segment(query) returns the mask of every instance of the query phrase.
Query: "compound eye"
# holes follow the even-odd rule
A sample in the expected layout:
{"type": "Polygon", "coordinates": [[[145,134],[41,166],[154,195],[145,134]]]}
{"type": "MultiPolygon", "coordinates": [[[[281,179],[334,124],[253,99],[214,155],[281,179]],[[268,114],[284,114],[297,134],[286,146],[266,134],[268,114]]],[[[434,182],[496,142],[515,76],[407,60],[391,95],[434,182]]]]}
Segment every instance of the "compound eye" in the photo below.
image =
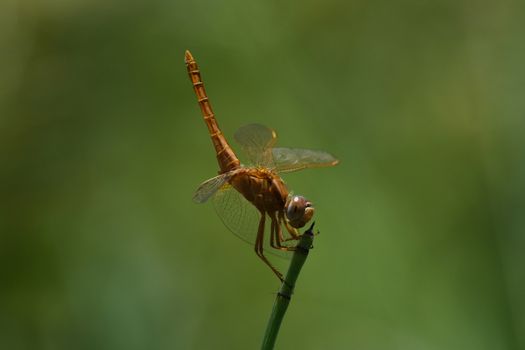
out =
{"type": "Polygon", "coordinates": [[[288,220],[293,227],[298,228],[303,227],[312,217],[314,212],[314,208],[312,207],[311,203],[302,196],[294,196],[287,202],[286,209],[286,215],[288,220]]]}
{"type": "Polygon", "coordinates": [[[289,202],[288,203],[286,210],[286,214],[288,219],[292,221],[299,219],[304,215],[304,211],[306,207],[306,200],[301,196],[293,196],[289,202]]]}

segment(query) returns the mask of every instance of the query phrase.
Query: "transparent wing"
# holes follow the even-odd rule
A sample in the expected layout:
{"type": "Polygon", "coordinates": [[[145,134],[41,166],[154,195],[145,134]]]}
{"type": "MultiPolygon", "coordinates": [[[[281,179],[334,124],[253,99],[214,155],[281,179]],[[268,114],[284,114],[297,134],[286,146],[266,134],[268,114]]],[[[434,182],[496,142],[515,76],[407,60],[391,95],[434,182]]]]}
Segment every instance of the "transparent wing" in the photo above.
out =
{"type": "Polygon", "coordinates": [[[216,194],[213,198],[213,203],[217,213],[227,228],[240,238],[249,243],[254,243],[257,231],[260,215],[257,209],[229,184],[225,184],[216,194]]]}
{"type": "Polygon", "coordinates": [[[220,189],[223,185],[227,183],[227,182],[231,176],[231,173],[225,173],[207,180],[201,184],[195,193],[193,197],[193,201],[197,203],[204,203],[220,189]]]}
{"type": "MultiPolygon", "coordinates": [[[[254,245],[258,229],[260,214],[258,210],[237,191],[230,184],[225,184],[218,190],[212,200],[216,211],[226,227],[233,233],[247,243],[254,245]]],[[[270,218],[266,216],[264,240],[263,248],[265,252],[287,259],[291,257],[291,252],[281,251],[275,249],[270,246],[270,234],[271,222],[270,218]]]]}
{"type": "Polygon", "coordinates": [[[291,172],[307,168],[324,167],[335,166],[339,161],[334,156],[327,152],[316,150],[293,148],[273,148],[272,152],[275,169],[279,172],[291,172]]]}
{"type": "Polygon", "coordinates": [[[251,163],[256,166],[263,166],[273,168],[272,148],[275,144],[277,140],[277,136],[274,130],[259,124],[250,124],[240,128],[235,132],[234,137],[241,147],[251,163]]]}

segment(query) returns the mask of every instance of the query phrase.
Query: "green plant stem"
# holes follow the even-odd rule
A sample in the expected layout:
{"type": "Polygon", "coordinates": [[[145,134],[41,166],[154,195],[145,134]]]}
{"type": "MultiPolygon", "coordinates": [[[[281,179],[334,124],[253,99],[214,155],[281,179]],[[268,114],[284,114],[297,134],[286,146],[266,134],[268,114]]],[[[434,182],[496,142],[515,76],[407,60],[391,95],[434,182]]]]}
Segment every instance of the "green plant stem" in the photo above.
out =
{"type": "Polygon", "coordinates": [[[284,316],[291,299],[294,290],[295,284],[301,269],[307,258],[310,248],[312,247],[314,234],[312,233],[314,222],[310,227],[302,236],[297,245],[285,278],[276,297],[264,336],[261,350],[270,350],[274,348],[277,336],[284,316]]]}

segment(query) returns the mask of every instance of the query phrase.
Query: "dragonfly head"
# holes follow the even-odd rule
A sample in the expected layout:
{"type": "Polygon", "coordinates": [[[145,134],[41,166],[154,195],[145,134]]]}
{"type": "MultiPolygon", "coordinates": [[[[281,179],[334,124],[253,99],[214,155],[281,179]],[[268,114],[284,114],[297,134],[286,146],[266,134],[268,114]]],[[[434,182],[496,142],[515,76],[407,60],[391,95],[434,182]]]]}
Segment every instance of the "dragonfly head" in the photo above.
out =
{"type": "Polygon", "coordinates": [[[313,216],[315,210],[311,202],[302,196],[294,195],[289,198],[285,206],[286,210],[286,216],[291,226],[295,228],[300,228],[306,225],[310,221],[313,216]]]}

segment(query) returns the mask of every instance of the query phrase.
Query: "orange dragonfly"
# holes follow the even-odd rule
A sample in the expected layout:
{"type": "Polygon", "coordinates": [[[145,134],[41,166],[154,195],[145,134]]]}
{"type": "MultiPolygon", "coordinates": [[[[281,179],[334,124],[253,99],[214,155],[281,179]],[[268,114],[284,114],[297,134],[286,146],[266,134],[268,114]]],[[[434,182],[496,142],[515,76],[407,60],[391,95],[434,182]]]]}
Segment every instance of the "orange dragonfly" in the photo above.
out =
{"type": "Polygon", "coordinates": [[[271,263],[263,253],[271,249],[277,252],[286,252],[294,249],[288,242],[298,240],[301,236],[298,230],[311,220],[315,210],[311,202],[302,196],[290,194],[279,174],[309,168],[335,166],[339,161],[329,153],[321,151],[293,148],[274,148],[277,138],[275,131],[259,124],[252,124],[242,127],[235,133],[234,137],[253,165],[249,167],[243,166],[228,143],[218,125],[205,90],[197,63],[190,52],[185,52],[185,63],[205,122],[213,144],[220,169],[219,175],[208,180],[201,184],[193,198],[196,203],[203,203],[212,197],[217,212],[226,226],[235,234],[244,240],[253,244],[257,256],[264,261],[282,282],[283,276],[271,263]],[[270,220],[269,243],[264,236],[267,216],[270,220]],[[287,235],[283,234],[283,227],[287,235]]]}

